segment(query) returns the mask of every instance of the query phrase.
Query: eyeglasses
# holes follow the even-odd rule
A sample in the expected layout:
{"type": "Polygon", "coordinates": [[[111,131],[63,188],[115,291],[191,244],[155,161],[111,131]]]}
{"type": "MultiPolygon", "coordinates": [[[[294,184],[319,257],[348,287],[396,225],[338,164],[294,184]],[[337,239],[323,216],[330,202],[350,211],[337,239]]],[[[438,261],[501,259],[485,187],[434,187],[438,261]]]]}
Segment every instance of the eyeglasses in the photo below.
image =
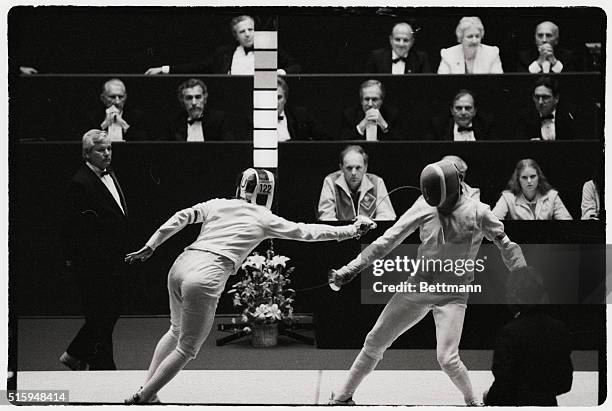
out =
{"type": "Polygon", "coordinates": [[[540,99],[545,102],[552,100],[553,96],[549,95],[538,95],[534,94],[533,97],[533,98],[535,101],[539,101],[540,99]]]}

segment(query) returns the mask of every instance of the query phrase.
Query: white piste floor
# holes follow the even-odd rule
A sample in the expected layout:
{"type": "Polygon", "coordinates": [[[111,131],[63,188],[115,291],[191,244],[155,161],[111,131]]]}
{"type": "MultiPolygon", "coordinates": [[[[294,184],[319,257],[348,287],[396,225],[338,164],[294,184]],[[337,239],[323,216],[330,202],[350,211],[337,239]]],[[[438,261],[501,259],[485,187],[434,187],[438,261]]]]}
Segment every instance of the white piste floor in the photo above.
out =
{"type": "MultiPolygon", "coordinates": [[[[160,400],[167,404],[239,405],[326,405],[331,390],[340,384],[346,374],[346,370],[184,370],[159,393],[160,400]]],[[[365,379],[354,398],[358,405],[430,405],[434,406],[463,405],[461,395],[441,370],[400,371],[396,370],[376,370],[365,379]]],[[[17,377],[17,389],[22,390],[69,390],[70,402],[119,404],[138,389],[145,375],[143,370],[127,371],[19,371],[17,377]]],[[[597,406],[598,373],[594,371],[575,371],[571,392],[558,397],[559,406],[597,406]]],[[[481,393],[490,386],[493,377],[490,371],[469,371],[476,392],[481,393]]]]}

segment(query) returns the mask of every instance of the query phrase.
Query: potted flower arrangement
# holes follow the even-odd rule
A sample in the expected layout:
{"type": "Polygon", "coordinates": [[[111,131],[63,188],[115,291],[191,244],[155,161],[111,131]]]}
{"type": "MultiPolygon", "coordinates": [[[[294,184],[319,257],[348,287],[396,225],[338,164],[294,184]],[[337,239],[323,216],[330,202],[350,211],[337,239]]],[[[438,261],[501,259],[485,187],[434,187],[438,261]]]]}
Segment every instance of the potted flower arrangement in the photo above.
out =
{"type": "Polygon", "coordinates": [[[277,341],[279,323],[287,323],[291,322],[293,311],[292,303],[295,291],[288,287],[291,282],[289,277],[295,267],[287,267],[286,264],[290,259],[284,256],[276,255],[270,247],[267,251],[265,256],[255,252],[248,257],[241,267],[242,279],[233,285],[227,293],[233,294],[233,306],[242,308],[242,320],[246,325],[243,330],[251,333],[251,344],[256,347],[264,347],[276,345],[277,341]]]}

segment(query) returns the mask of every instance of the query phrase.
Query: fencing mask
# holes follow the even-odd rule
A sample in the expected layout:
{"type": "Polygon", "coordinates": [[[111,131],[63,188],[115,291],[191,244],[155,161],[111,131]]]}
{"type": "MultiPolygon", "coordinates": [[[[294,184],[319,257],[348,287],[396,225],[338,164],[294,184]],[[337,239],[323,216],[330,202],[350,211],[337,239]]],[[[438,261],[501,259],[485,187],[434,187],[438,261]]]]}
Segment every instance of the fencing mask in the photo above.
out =
{"type": "Polygon", "coordinates": [[[274,175],[269,170],[249,168],[242,172],[239,184],[236,193],[236,198],[240,198],[252,203],[264,206],[269,209],[271,209],[273,200],[275,185],[274,175]]]}
{"type": "Polygon", "coordinates": [[[439,209],[443,213],[449,213],[458,200],[460,193],[460,174],[457,168],[453,162],[446,160],[442,160],[428,165],[422,171],[420,178],[420,185],[423,196],[428,204],[439,209]]]}

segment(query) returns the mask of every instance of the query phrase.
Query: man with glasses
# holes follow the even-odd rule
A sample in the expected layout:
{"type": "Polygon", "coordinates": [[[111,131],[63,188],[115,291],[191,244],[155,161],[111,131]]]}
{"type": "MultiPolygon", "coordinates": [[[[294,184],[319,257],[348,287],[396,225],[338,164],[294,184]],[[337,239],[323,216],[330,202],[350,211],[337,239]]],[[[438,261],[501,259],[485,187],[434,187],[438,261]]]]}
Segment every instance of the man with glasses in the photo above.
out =
{"type": "MultiPolygon", "coordinates": [[[[557,80],[549,76],[541,76],[534,82],[532,98],[534,104],[526,111],[520,114],[516,126],[516,138],[520,140],[571,140],[576,138],[576,119],[575,110],[567,105],[560,104],[560,94],[557,80]]],[[[588,136],[581,136],[581,138],[591,138],[588,136]]]]}

